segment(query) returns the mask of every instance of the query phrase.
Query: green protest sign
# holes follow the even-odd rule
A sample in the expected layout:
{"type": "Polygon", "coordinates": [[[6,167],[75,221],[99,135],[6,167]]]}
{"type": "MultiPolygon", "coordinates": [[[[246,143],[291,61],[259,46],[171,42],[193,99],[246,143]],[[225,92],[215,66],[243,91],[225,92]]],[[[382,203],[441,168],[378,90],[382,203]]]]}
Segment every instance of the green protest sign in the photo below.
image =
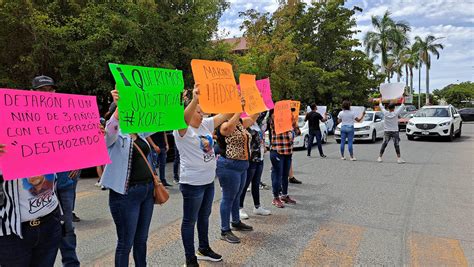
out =
{"type": "Polygon", "coordinates": [[[116,82],[116,87],[119,92],[120,96],[118,103],[120,128],[123,133],[131,133],[154,132],[186,128],[184,117],[184,106],[182,100],[182,94],[184,87],[184,83],[182,71],[166,69],[136,66],[109,63],[109,67],[116,82]]]}

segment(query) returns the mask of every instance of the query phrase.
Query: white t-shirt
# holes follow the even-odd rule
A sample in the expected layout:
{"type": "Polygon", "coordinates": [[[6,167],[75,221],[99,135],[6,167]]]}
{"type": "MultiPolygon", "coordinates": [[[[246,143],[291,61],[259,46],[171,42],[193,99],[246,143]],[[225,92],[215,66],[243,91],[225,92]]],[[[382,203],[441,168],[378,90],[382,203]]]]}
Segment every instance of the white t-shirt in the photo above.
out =
{"type": "Polygon", "coordinates": [[[341,127],[342,126],[346,125],[350,126],[353,126],[355,121],[356,115],[352,110],[341,110],[338,115],[338,119],[340,119],[342,123],[341,127]]]}
{"type": "Polygon", "coordinates": [[[203,185],[211,183],[215,179],[216,163],[216,157],[214,151],[214,145],[212,133],[214,130],[214,118],[204,118],[199,128],[188,126],[186,133],[182,138],[177,129],[173,133],[180,156],[180,183],[192,185],[203,185]]]}
{"type": "Polygon", "coordinates": [[[55,174],[50,174],[48,175],[43,175],[20,179],[19,182],[19,197],[21,221],[24,222],[48,215],[58,207],[59,202],[55,190],[55,174]]]}
{"type": "Polygon", "coordinates": [[[404,107],[404,104],[403,104],[393,112],[387,111],[382,104],[380,102],[379,106],[384,115],[384,131],[390,131],[397,132],[399,131],[398,122],[398,117],[404,107]]]}

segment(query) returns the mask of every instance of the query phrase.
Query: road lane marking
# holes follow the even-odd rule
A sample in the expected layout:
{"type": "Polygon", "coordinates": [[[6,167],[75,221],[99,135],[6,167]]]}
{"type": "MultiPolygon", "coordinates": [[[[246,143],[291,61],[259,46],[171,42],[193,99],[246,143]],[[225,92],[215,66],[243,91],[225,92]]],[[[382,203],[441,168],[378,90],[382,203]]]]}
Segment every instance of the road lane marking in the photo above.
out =
{"type": "Polygon", "coordinates": [[[464,252],[460,244],[459,240],[436,237],[418,233],[412,233],[409,239],[410,255],[411,253],[410,262],[411,267],[412,266],[468,266],[467,260],[464,254],[464,252]]]}
{"type": "Polygon", "coordinates": [[[305,250],[301,254],[296,265],[297,266],[353,266],[355,257],[356,257],[361,239],[365,230],[359,226],[343,224],[341,223],[331,222],[322,226],[319,231],[315,234],[314,238],[310,240],[305,250]]]}

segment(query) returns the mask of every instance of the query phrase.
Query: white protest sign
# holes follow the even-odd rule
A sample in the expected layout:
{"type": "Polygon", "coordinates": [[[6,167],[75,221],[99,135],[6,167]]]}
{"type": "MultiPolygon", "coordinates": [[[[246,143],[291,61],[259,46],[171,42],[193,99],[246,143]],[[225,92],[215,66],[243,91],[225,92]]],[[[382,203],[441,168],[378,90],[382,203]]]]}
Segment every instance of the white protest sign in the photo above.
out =
{"type": "Polygon", "coordinates": [[[307,106],[307,108],[306,112],[308,113],[312,111],[310,106],[307,106]]]}
{"type": "Polygon", "coordinates": [[[380,92],[382,96],[382,100],[386,100],[397,99],[403,96],[403,95],[405,88],[405,84],[403,83],[385,83],[380,85],[380,92]]]}
{"type": "Polygon", "coordinates": [[[351,106],[351,111],[353,111],[355,113],[356,117],[360,117],[365,110],[365,107],[363,106],[351,106]]]}
{"type": "Polygon", "coordinates": [[[317,106],[317,112],[322,116],[324,117],[327,111],[327,106],[317,106]]]}

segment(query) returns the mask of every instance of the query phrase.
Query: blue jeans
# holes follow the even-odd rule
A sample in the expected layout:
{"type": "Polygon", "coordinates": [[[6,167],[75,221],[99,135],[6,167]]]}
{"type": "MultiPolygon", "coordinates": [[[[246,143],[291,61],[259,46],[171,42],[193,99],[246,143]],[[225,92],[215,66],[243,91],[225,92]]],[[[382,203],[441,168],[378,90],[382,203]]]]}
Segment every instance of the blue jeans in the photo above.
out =
{"type": "Polygon", "coordinates": [[[165,171],[167,154],[166,149],[166,147],[159,147],[160,149],[160,153],[158,153],[153,149],[152,148],[151,152],[153,163],[154,170],[159,169],[159,177],[162,183],[166,182],[165,171]]]}
{"type": "Polygon", "coordinates": [[[322,148],[322,136],[320,131],[318,131],[311,133],[310,131],[308,138],[309,136],[307,151],[307,155],[310,157],[313,144],[314,139],[315,137],[317,141],[317,145],[319,152],[320,156],[324,155],[322,148]]]}
{"type": "Polygon", "coordinates": [[[80,266],[76,251],[77,242],[72,219],[72,214],[74,206],[76,191],[77,179],[75,183],[65,188],[57,189],[58,196],[63,212],[63,214],[61,218],[64,223],[64,231],[62,239],[60,245],[60,250],[62,258],[62,262],[63,266],[80,266]]]}
{"type": "Polygon", "coordinates": [[[154,189],[153,182],[134,185],[128,189],[128,194],[123,195],[110,190],[109,197],[109,206],[116,228],[118,239],[115,255],[115,267],[129,266],[129,254],[133,246],[133,257],[136,266],[146,266],[147,239],[154,206],[153,191],[154,189]]]}
{"type": "Polygon", "coordinates": [[[179,181],[179,177],[180,161],[180,156],[179,151],[175,143],[174,148],[175,154],[175,158],[173,163],[173,167],[174,179],[179,181]]]}
{"type": "Polygon", "coordinates": [[[0,237],[0,266],[16,266],[21,267],[25,266],[36,267],[50,267],[54,266],[55,260],[61,240],[62,232],[60,220],[60,212],[58,208],[53,215],[39,225],[37,226],[30,226],[28,222],[22,223],[22,231],[23,239],[13,234],[0,237]]]}
{"type": "Polygon", "coordinates": [[[260,193],[259,195],[260,189],[259,190],[261,178],[263,172],[264,162],[262,161],[258,162],[254,162],[252,161],[250,162],[249,163],[249,167],[247,171],[247,177],[246,182],[241,194],[240,201],[240,208],[244,208],[244,202],[246,194],[247,188],[249,187],[250,183],[252,184],[251,189],[254,205],[256,208],[260,207],[260,193]]]}
{"type": "Polygon", "coordinates": [[[209,248],[209,240],[208,236],[209,222],[209,217],[211,213],[214,196],[214,182],[206,185],[197,186],[186,184],[180,184],[180,190],[183,196],[183,216],[181,228],[181,233],[183,245],[184,246],[186,259],[191,259],[195,257],[194,238],[194,234],[196,222],[197,222],[197,228],[199,240],[199,248],[204,249],[209,248]]]}
{"type": "Polygon", "coordinates": [[[340,148],[341,156],[344,156],[344,153],[346,138],[348,139],[348,149],[351,157],[353,157],[353,148],[354,130],[354,126],[347,125],[343,125],[341,128],[341,139],[340,148]]]}
{"type": "Polygon", "coordinates": [[[273,150],[270,153],[270,158],[272,165],[271,175],[272,183],[272,189],[274,198],[278,198],[281,190],[283,195],[288,195],[288,178],[292,160],[292,155],[286,155],[280,154],[273,150]]]}
{"type": "Polygon", "coordinates": [[[247,170],[249,166],[249,162],[246,160],[232,160],[221,156],[217,161],[217,168],[216,173],[219,179],[220,184],[222,188],[222,197],[220,205],[221,225],[221,231],[225,232],[230,230],[230,217],[232,214],[232,222],[236,223],[240,222],[239,210],[240,202],[240,197],[247,178],[247,170]]]}

